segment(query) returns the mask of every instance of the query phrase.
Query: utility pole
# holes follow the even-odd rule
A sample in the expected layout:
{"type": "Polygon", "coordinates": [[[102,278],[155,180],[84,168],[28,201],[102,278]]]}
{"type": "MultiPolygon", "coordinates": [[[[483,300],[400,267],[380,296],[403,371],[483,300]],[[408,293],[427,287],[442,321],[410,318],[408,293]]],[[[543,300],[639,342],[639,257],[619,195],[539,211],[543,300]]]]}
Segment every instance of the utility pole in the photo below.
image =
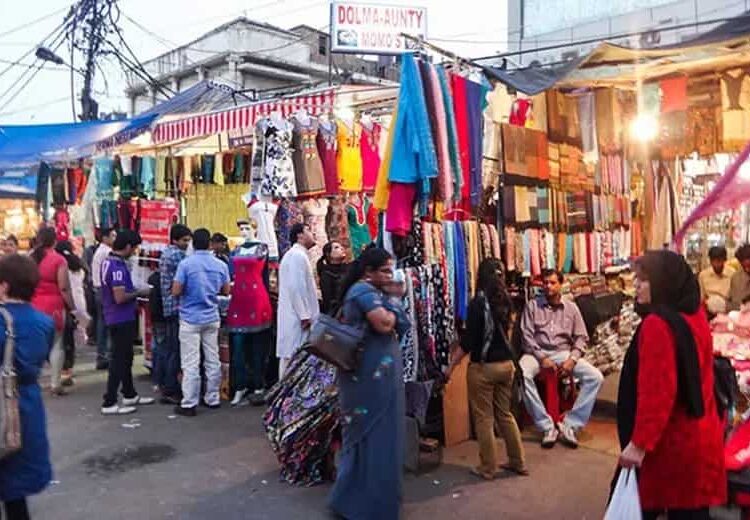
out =
{"type": "Polygon", "coordinates": [[[84,19],[84,23],[87,27],[84,30],[84,36],[87,41],[87,45],[85,50],[86,58],[84,73],[84,80],[81,95],[81,102],[82,112],[80,117],[82,121],[98,120],[98,103],[92,98],[92,87],[97,59],[103,39],[102,33],[104,24],[99,6],[100,1],[106,4],[108,0],[88,0],[84,2],[84,9],[81,15],[84,19]]]}

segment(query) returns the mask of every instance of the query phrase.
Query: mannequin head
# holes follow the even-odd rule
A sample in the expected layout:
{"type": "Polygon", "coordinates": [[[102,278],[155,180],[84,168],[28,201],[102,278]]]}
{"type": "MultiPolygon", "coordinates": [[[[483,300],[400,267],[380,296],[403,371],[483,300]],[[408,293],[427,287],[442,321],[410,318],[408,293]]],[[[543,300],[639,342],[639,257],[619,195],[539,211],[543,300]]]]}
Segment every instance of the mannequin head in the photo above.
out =
{"type": "Polygon", "coordinates": [[[255,228],[252,222],[248,220],[237,220],[237,226],[240,234],[246,242],[249,241],[254,240],[256,235],[255,232],[255,228]]]}

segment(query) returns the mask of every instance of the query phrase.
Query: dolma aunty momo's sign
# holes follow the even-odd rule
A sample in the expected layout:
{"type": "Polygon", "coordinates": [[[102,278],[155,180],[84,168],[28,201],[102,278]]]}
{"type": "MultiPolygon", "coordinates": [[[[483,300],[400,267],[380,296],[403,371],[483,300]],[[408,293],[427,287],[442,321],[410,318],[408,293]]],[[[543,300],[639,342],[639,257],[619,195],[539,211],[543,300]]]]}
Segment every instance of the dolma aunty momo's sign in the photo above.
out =
{"type": "Polygon", "coordinates": [[[414,45],[403,37],[402,33],[417,37],[427,38],[427,13],[426,8],[361,3],[340,1],[334,1],[331,6],[331,51],[341,53],[374,54],[399,54],[413,49],[414,45]]]}

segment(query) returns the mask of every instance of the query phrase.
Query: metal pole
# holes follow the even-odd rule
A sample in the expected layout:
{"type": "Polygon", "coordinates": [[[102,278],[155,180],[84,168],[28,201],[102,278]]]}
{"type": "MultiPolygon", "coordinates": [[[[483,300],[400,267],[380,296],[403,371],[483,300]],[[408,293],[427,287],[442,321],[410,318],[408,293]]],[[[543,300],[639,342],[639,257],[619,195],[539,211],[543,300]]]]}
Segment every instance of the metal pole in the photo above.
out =
{"type": "Polygon", "coordinates": [[[333,70],[332,42],[333,34],[333,20],[334,14],[333,3],[331,3],[329,13],[329,32],[327,40],[328,42],[328,87],[332,86],[333,80],[332,70],[333,70]]]}

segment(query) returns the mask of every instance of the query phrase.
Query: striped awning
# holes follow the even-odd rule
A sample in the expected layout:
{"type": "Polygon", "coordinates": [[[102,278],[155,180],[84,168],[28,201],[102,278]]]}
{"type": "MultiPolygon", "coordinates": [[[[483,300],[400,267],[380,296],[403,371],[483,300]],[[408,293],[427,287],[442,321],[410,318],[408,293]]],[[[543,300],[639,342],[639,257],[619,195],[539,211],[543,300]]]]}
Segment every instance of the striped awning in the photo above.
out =
{"type": "Polygon", "coordinates": [[[292,115],[296,111],[304,109],[311,115],[316,116],[333,109],[335,98],[336,88],[328,88],[309,93],[267,100],[225,110],[196,115],[180,119],[157,123],[152,132],[152,138],[155,144],[160,144],[197,138],[228,131],[254,127],[257,120],[278,111],[285,117],[292,115]]]}

